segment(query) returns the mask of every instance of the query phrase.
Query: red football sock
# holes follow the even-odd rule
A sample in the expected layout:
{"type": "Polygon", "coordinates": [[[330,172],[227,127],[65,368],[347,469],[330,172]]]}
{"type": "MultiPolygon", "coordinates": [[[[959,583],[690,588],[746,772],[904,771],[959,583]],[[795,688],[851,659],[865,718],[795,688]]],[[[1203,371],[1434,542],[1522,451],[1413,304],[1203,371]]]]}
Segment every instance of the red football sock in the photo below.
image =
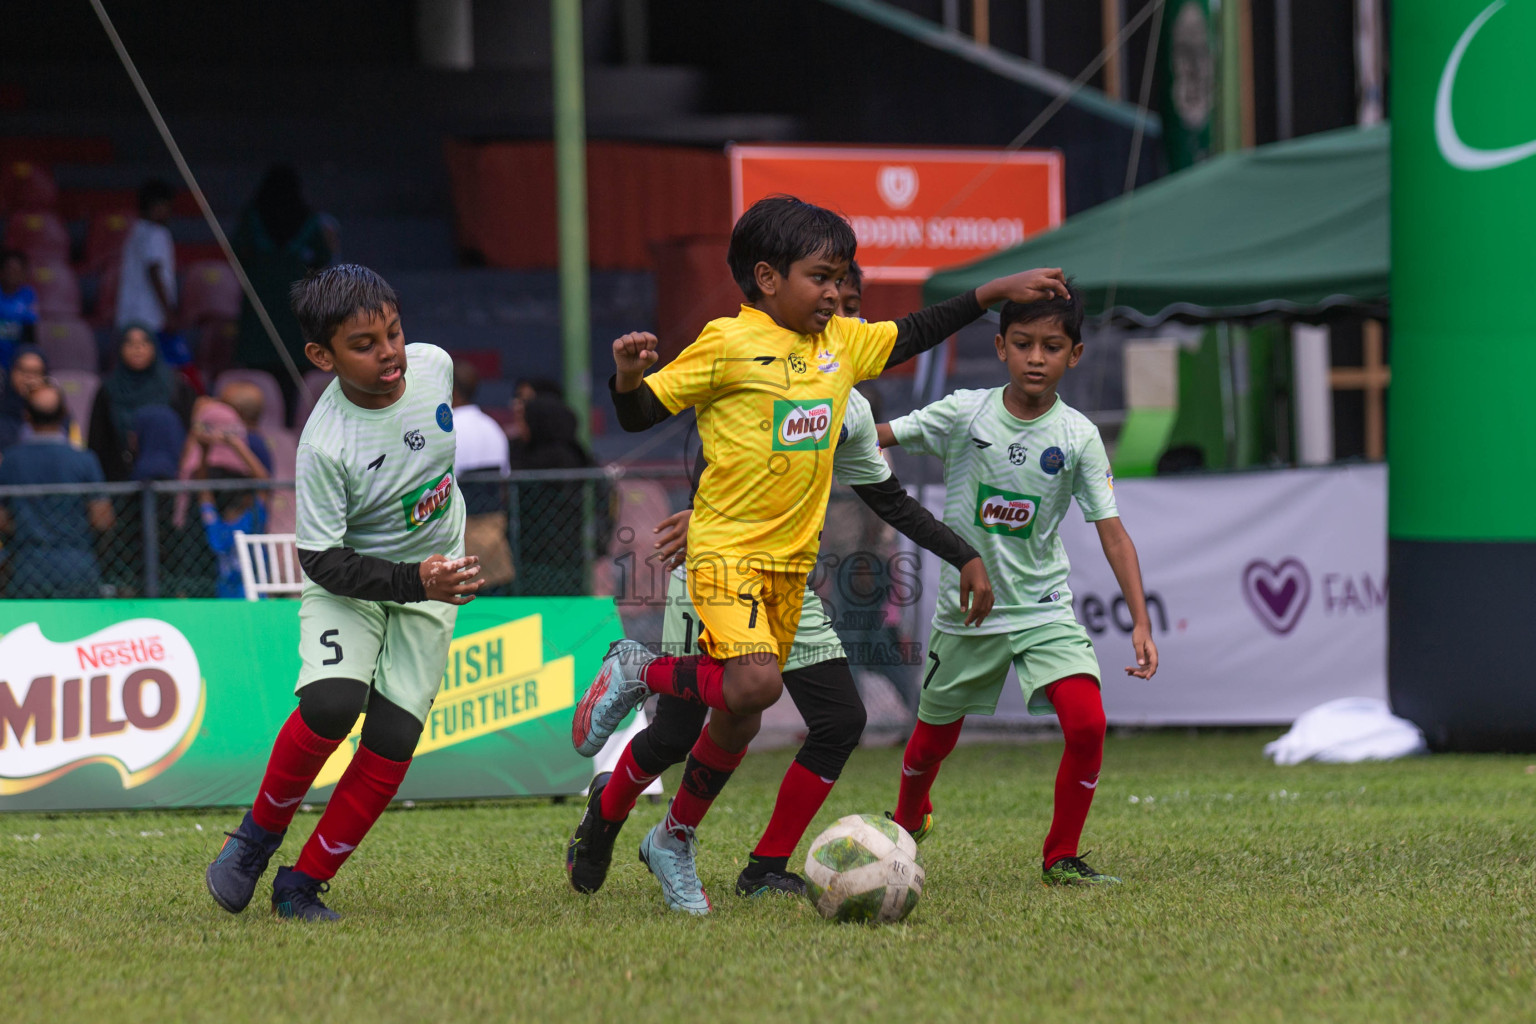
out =
{"type": "Polygon", "coordinates": [[[904,754],[901,784],[896,808],[893,814],[895,821],[911,833],[921,828],[923,816],[933,810],[929,794],[943,760],[954,749],[964,723],[964,718],[938,726],[918,720],[904,754]]]}
{"type": "Polygon", "coordinates": [[[1064,857],[1077,855],[1079,840],[1096,791],[1102,760],[1106,721],[1098,682],[1088,675],[1074,675],[1052,683],[1046,692],[1058,715],[1065,738],[1065,747],[1056,779],[1053,820],[1043,848],[1043,865],[1047,867],[1064,857]]]}
{"type": "Polygon", "coordinates": [[[360,745],[342,777],[338,782],[314,832],[306,843],[295,866],[297,870],[316,879],[327,880],[333,877],[394,797],[409,768],[410,761],[391,761],[360,745]]]}
{"type": "Polygon", "coordinates": [[[600,812],[603,818],[609,821],[619,821],[626,818],[643,792],[658,776],[647,774],[639,768],[633,757],[632,743],[626,745],[600,798],[600,812]]]}
{"type": "Polygon", "coordinates": [[[641,675],[647,686],[654,692],[678,697],[718,709],[729,711],[723,691],[724,663],[704,655],[691,655],[684,657],[669,656],[656,658],[643,669],[641,675]]]}
{"type": "Polygon", "coordinates": [[[775,806],[768,824],[752,855],[760,857],[787,857],[792,853],[834,786],[836,780],[824,778],[795,761],[791,764],[780,786],[775,806]]]}
{"type": "Polygon", "coordinates": [[[326,739],[313,732],[303,721],[299,711],[295,709],[280,730],[273,747],[267,768],[251,810],[252,818],[257,825],[269,832],[282,832],[288,827],[300,803],[320,771],[341,740],[326,739]]]}
{"type": "Polygon", "coordinates": [[[667,829],[677,826],[697,827],[713,802],[743,758],[746,750],[734,753],[725,750],[712,741],[706,724],[691,752],[686,763],[679,791],[672,801],[665,823],[667,829]]]}

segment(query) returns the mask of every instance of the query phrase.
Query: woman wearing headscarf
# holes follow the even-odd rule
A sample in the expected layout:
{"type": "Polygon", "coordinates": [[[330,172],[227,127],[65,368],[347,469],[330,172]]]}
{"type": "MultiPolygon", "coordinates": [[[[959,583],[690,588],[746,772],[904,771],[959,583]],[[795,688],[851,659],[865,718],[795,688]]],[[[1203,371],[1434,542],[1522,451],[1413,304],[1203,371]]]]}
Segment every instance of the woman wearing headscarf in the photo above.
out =
{"type": "Polygon", "coordinates": [[[186,380],[163,363],[153,335],[143,326],[130,325],[124,328],[119,341],[117,363],[98,391],[91,416],[89,446],[98,455],[107,481],[120,481],[132,478],[135,458],[133,432],[136,413],[146,406],[169,406],[185,426],[189,421],[195,396],[186,380]]]}
{"type": "MultiPolygon", "coordinates": [[[[305,200],[299,175],[291,165],[275,163],[267,170],[253,199],[243,212],[231,243],[288,353],[301,370],[308,368],[302,334],[289,303],[290,286],[311,271],[331,263],[331,245],[323,220],[305,200]]],[[[290,420],[298,391],[247,297],[243,301],[235,356],[240,365],[272,373],[281,387],[290,420]]]]}

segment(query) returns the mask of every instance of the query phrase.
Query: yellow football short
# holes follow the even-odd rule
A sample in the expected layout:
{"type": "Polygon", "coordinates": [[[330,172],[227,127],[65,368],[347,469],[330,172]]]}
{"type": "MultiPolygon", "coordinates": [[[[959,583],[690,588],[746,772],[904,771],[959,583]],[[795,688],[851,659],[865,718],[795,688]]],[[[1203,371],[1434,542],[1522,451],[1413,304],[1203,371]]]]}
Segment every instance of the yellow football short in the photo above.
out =
{"type": "Polygon", "coordinates": [[[699,647],[712,658],[722,661],[738,656],[773,654],[781,669],[788,659],[800,620],[807,573],[764,570],[748,559],[734,562],[721,558],[700,558],[689,562],[687,585],[701,623],[699,647]]]}

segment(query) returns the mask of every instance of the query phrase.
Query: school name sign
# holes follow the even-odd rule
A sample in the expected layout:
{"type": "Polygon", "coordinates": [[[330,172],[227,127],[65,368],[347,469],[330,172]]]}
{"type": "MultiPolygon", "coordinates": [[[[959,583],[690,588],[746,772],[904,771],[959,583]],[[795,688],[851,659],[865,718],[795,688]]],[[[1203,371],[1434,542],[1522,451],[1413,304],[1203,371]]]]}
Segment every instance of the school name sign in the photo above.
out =
{"type": "Polygon", "coordinates": [[[937,270],[966,263],[1017,245],[1030,236],[1059,225],[1063,217],[1063,157],[1058,151],[740,145],[727,148],[732,181],[733,220],[758,199],[782,192],[841,212],[853,226],[859,245],[858,260],[868,279],[921,282],[937,270]]]}

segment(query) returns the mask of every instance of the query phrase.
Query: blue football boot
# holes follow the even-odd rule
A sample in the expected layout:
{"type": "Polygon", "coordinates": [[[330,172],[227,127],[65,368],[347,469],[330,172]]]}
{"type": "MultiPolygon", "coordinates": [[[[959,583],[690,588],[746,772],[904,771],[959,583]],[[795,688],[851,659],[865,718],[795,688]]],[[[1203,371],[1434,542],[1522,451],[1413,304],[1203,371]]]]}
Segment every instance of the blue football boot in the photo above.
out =
{"type": "Polygon", "coordinates": [[[251,900],[257,883],[286,834],[268,832],[256,824],[248,811],[238,828],[226,834],[228,838],[204,874],[208,890],[219,906],[231,913],[241,913],[251,900]]]}

